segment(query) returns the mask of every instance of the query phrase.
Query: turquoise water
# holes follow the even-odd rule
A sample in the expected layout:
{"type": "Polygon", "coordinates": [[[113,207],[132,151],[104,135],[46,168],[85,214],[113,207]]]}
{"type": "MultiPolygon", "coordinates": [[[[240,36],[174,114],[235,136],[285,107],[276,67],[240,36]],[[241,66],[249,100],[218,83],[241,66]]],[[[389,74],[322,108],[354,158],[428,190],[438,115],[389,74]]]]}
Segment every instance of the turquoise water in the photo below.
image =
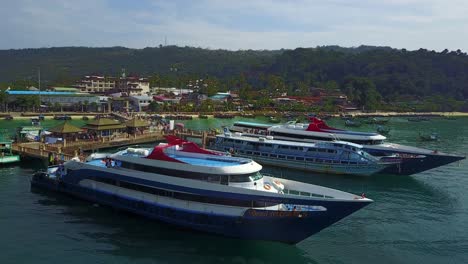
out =
{"type": "MultiPolygon", "coordinates": [[[[365,177],[324,175],[269,168],[264,169],[270,173],[359,194],[363,193],[375,200],[373,204],[317,234],[294,246],[262,241],[246,241],[182,230],[126,213],[76,200],[70,197],[46,192],[30,192],[29,177],[34,170],[42,166],[40,162],[24,161],[18,166],[0,167],[0,263],[197,263],[407,263],[468,263],[468,163],[465,159],[459,165],[453,164],[411,176],[383,176],[365,177]]],[[[452,152],[463,153],[468,151],[468,119],[459,119],[454,121],[439,119],[428,122],[411,123],[402,118],[393,118],[388,126],[393,128],[389,137],[390,141],[452,152]],[[418,139],[419,132],[438,132],[442,140],[435,142],[423,142],[418,139]]],[[[187,128],[218,128],[235,120],[207,120],[184,121],[187,128]]],[[[15,127],[19,122],[0,121],[0,128],[15,127]]],[[[330,120],[330,125],[343,126],[343,120],[330,120]]],[[[362,126],[359,130],[371,130],[372,126],[362,126]]],[[[45,121],[52,127],[57,121],[45,121]]]]}

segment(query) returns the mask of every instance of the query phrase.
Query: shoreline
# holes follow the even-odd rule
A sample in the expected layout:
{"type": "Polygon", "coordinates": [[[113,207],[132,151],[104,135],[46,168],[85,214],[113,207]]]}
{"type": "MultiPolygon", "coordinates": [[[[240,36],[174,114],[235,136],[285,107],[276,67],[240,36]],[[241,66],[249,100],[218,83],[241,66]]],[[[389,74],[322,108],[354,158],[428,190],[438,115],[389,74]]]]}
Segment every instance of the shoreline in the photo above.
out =
{"type": "MultiPolygon", "coordinates": [[[[355,112],[341,113],[325,114],[334,117],[340,117],[340,115],[345,115],[353,117],[409,117],[413,116],[452,117],[468,117],[468,112],[382,112],[378,111],[373,113],[355,112]]],[[[13,117],[13,120],[29,120],[32,118],[37,118],[41,114],[43,114],[45,120],[53,120],[54,115],[69,115],[72,120],[81,120],[85,116],[92,120],[97,114],[109,114],[107,113],[94,113],[90,114],[89,112],[85,113],[37,113],[37,114],[30,112],[25,115],[20,115],[23,113],[13,112],[8,113],[0,113],[0,120],[3,120],[3,117],[10,115],[13,117]]],[[[271,115],[278,115],[282,113],[275,112],[255,112],[251,114],[256,116],[271,115]]],[[[194,119],[199,119],[199,114],[191,113],[177,113],[177,115],[181,115],[190,116],[194,119]]],[[[156,113],[159,115],[165,116],[170,115],[174,115],[174,113],[156,113]]],[[[135,113],[136,116],[147,115],[153,115],[142,112],[143,113],[135,113]]],[[[214,112],[209,114],[204,114],[210,118],[214,118],[214,112]]],[[[232,112],[236,116],[240,116],[240,112],[232,112]]],[[[304,112],[303,114],[305,115],[308,113],[304,112]]]]}

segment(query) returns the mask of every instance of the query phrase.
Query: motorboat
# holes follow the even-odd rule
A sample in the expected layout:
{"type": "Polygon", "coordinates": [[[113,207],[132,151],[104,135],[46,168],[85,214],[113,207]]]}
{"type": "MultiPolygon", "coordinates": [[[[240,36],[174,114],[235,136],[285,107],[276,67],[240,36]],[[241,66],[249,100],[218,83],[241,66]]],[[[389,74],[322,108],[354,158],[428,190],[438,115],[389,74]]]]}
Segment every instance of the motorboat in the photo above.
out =
{"type": "Polygon", "coordinates": [[[188,142],[168,135],[168,143],[159,145],[153,148],[129,148],[113,153],[103,153],[93,154],[83,161],[75,158],[58,166],[49,167],[46,171],[34,173],[30,186],[61,192],[99,204],[105,205],[131,212],[180,227],[232,237],[246,239],[276,241],[285,243],[294,244],[303,240],[362,208],[373,201],[362,195],[357,195],[319,186],[271,176],[260,173],[262,166],[250,159],[228,156],[218,152],[202,149],[192,142],[188,142]]]}

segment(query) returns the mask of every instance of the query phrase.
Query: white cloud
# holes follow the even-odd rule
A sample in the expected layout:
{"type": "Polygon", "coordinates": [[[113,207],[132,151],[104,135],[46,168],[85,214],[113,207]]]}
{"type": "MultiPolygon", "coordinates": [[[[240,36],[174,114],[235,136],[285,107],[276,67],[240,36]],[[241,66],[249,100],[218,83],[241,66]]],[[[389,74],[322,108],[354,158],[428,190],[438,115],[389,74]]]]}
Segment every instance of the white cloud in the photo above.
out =
{"type": "Polygon", "coordinates": [[[445,48],[466,50],[468,43],[467,33],[468,19],[466,15],[468,8],[468,2],[460,0],[443,1],[435,0],[383,0],[379,1],[365,0],[358,1],[338,0],[325,1],[313,0],[282,1],[278,0],[224,1],[219,0],[177,1],[148,0],[122,6],[118,6],[110,0],[86,0],[74,1],[44,0],[40,1],[26,0],[4,3],[0,14],[4,22],[0,27],[0,48],[17,48],[55,46],[114,46],[118,45],[139,48],[162,44],[166,35],[170,44],[232,49],[271,49],[305,47],[320,45],[330,45],[357,46],[362,44],[373,45],[384,45],[399,48],[415,49],[422,48],[441,50],[445,48]]]}

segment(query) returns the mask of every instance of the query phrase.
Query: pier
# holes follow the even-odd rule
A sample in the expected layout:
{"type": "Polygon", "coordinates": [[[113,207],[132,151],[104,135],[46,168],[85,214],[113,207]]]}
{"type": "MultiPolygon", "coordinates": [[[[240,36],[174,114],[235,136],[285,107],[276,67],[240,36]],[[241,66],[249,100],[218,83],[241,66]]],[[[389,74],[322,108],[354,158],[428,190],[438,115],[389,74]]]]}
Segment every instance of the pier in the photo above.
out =
{"type": "Polygon", "coordinates": [[[75,157],[86,158],[87,154],[104,149],[120,147],[164,141],[164,135],[174,135],[183,139],[189,140],[196,139],[200,140],[202,147],[206,147],[210,142],[214,141],[216,133],[213,131],[198,131],[186,129],[180,129],[182,130],[146,132],[138,135],[137,134],[133,135],[124,133],[108,137],[103,137],[96,140],[83,140],[69,141],[65,140],[61,143],[49,144],[42,142],[18,142],[12,144],[12,151],[21,155],[21,157],[41,159],[47,159],[50,154],[57,155],[65,161],[67,161],[75,157]]]}

